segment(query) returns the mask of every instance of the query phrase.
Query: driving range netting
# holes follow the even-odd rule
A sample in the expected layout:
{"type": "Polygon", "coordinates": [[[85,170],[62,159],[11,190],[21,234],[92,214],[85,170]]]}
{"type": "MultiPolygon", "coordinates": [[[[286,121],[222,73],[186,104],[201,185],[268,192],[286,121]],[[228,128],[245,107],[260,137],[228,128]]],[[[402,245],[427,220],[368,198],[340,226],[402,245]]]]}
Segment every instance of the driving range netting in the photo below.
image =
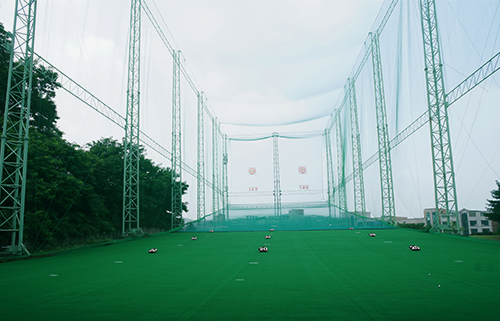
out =
{"type": "Polygon", "coordinates": [[[476,242],[470,239],[400,229],[350,230],[219,232],[170,233],[146,237],[142,239],[47,257],[1,263],[0,320],[291,320],[494,320],[498,318],[498,304],[500,297],[500,245],[476,242]],[[407,249],[410,244],[420,245],[421,251],[414,252],[407,249]],[[258,252],[258,246],[268,246],[268,253],[258,252]],[[159,250],[153,254],[147,253],[151,247],[159,250]],[[368,237],[369,232],[375,232],[377,237],[368,237]]]}
{"type": "Polygon", "coordinates": [[[210,216],[204,218],[196,221],[190,222],[183,227],[179,232],[192,232],[194,231],[207,232],[211,230],[221,232],[250,231],[266,231],[272,228],[282,231],[311,230],[333,230],[353,228],[362,229],[382,229],[393,228],[395,227],[376,219],[352,214],[348,214],[335,217],[331,217],[327,215],[292,215],[286,214],[279,216],[269,215],[265,216],[251,215],[242,216],[238,218],[226,219],[222,219],[220,215],[216,217],[210,216]]]}

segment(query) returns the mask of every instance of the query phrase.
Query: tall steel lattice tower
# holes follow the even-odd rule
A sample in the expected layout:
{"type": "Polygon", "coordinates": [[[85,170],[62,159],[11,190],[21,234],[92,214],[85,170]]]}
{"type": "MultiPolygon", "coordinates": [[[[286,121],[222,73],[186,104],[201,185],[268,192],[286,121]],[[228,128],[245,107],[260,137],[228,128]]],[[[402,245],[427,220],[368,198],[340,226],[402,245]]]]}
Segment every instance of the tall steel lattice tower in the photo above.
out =
{"type": "Polygon", "coordinates": [[[172,209],[172,229],[176,228],[182,225],[182,189],[181,146],[181,112],[180,89],[180,63],[181,51],[174,52],[173,53],[173,79],[172,102],[172,159],[171,163],[172,177],[171,195],[172,209]]]}
{"type": "Polygon", "coordinates": [[[340,112],[338,109],[335,113],[336,133],[337,159],[338,186],[337,190],[339,203],[337,204],[342,211],[346,212],[348,211],[347,204],[347,196],[345,176],[345,155],[342,131],[342,126],[340,118],[340,112]]]}
{"type": "Polygon", "coordinates": [[[15,14],[12,41],[10,48],[10,58],[7,84],[6,101],[4,113],[0,153],[0,233],[10,233],[10,245],[8,245],[8,253],[16,255],[29,254],[23,244],[23,237],[25,208],[27,163],[28,158],[29,126],[33,65],[36,10],[37,0],[26,1],[18,0],[15,7],[15,14]]]}
{"type": "Polygon", "coordinates": [[[219,164],[218,137],[219,133],[218,126],[218,119],[213,117],[212,124],[212,168],[213,168],[212,172],[213,194],[213,211],[214,219],[219,219],[218,213],[219,209],[219,201],[218,172],[219,164]]]}
{"type": "Polygon", "coordinates": [[[366,216],[365,201],[364,184],[362,162],[361,145],[359,128],[356,97],[355,84],[353,79],[348,79],[348,89],[350,109],[351,127],[353,172],[354,185],[355,211],[357,215],[366,216]]]}
{"type": "Polygon", "coordinates": [[[204,130],[204,92],[198,92],[198,100],[197,121],[198,125],[197,148],[197,220],[205,216],[205,171],[204,130]]]}
{"type": "Polygon", "coordinates": [[[128,72],[127,101],[124,148],[124,181],[123,204],[122,234],[139,229],[139,219],[140,215],[139,202],[139,162],[140,158],[139,137],[139,121],[140,99],[140,44],[141,14],[141,0],[131,0],[130,30],[129,51],[128,72]]]}
{"type": "Polygon", "coordinates": [[[281,193],[282,195],[280,184],[280,173],[279,158],[279,154],[278,143],[279,137],[277,132],[273,132],[272,137],[273,135],[273,152],[274,174],[274,189],[273,193],[274,197],[274,216],[281,216],[282,213],[281,208],[281,193]]]}
{"type": "Polygon", "coordinates": [[[333,188],[334,184],[333,179],[334,181],[333,172],[333,162],[331,148],[330,131],[326,129],[325,128],[324,134],[325,138],[326,150],[327,172],[327,184],[328,188],[327,193],[328,193],[329,213],[330,218],[332,215],[332,205],[334,201],[334,193],[333,188]]]}
{"type": "Polygon", "coordinates": [[[371,42],[374,84],[375,101],[376,109],[377,121],[379,165],[380,173],[382,208],[381,220],[393,225],[395,224],[395,209],[391,159],[386,111],[386,107],[381,60],[379,37],[378,32],[371,32],[371,42]]]}
{"type": "Polygon", "coordinates": [[[227,135],[223,135],[223,160],[222,183],[222,202],[223,214],[225,219],[229,220],[229,204],[228,181],[228,147],[229,141],[227,135]]]}
{"type": "Polygon", "coordinates": [[[456,229],[459,221],[452,153],[444,84],[442,62],[439,40],[435,2],[432,0],[420,0],[423,42],[425,62],[425,70],[427,89],[428,109],[430,124],[434,179],[435,200],[436,210],[440,217],[440,221],[449,228],[452,228],[451,217],[455,216],[457,224],[456,229]]]}

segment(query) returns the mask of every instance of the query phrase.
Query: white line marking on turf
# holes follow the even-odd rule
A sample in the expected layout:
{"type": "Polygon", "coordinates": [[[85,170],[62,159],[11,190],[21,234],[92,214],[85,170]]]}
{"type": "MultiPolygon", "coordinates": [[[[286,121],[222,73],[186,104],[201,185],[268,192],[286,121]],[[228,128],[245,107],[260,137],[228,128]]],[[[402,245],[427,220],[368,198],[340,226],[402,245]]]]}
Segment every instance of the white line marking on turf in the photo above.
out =
{"type": "Polygon", "coordinates": [[[57,274],[50,274],[51,277],[56,277],[59,275],[57,274]]]}
{"type": "Polygon", "coordinates": [[[249,264],[259,264],[259,262],[249,262],[249,264]]]}
{"type": "Polygon", "coordinates": [[[271,243],[266,243],[263,245],[271,245],[271,243]]]}
{"type": "Polygon", "coordinates": [[[455,260],[454,262],[458,263],[462,263],[464,261],[460,260],[455,260]]]}
{"type": "Polygon", "coordinates": [[[384,241],[384,243],[392,243],[392,241],[384,241]]]}
{"type": "Polygon", "coordinates": [[[244,279],[236,279],[236,281],[244,281],[244,279]]]}
{"type": "Polygon", "coordinates": [[[114,261],[114,263],[122,263],[122,261],[114,261]]]}
{"type": "Polygon", "coordinates": [[[354,233],[359,234],[361,232],[356,232],[354,233]]]}
{"type": "Polygon", "coordinates": [[[183,246],[183,244],[179,244],[176,246],[183,246]]]}

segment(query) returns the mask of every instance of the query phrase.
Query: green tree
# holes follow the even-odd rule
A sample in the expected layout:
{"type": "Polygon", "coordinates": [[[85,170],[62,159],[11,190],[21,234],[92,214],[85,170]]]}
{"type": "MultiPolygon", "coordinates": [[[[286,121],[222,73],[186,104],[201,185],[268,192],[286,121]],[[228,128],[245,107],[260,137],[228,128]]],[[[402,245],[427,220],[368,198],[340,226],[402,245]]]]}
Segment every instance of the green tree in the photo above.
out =
{"type": "Polygon", "coordinates": [[[91,142],[86,145],[89,154],[98,159],[95,163],[91,178],[91,182],[97,194],[104,196],[104,205],[106,208],[106,218],[113,228],[114,232],[121,232],[122,220],[123,198],[123,168],[124,164],[123,155],[123,145],[116,140],[109,138],[103,138],[98,141],[91,142]]]}
{"type": "MultiPolygon", "coordinates": [[[[123,155],[123,144],[111,138],[103,138],[100,140],[87,144],[88,151],[99,158],[94,167],[92,178],[93,184],[96,191],[99,195],[105,195],[105,205],[109,213],[109,220],[116,231],[121,231],[123,203],[123,168],[124,164],[123,155]]],[[[171,225],[171,217],[166,211],[171,211],[171,172],[170,168],[163,168],[145,157],[145,150],[141,147],[139,165],[140,185],[139,189],[140,193],[140,226],[147,230],[155,229],[162,231],[170,229],[171,225]]],[[[183,194],[187,192],[188,186],[184,181],[182,185],[183,194]]],[[[187,203],[183,203],[183,211],[188,212],[187,203]]]]}
{"type": "Polygon", "coordinates": [[[33,75],[32,91],[30,113],[31,116],[30,123],[31,128],[36,128],[39,132],[43,132],[60,137],[62,137],[62,132],[57,127],[57,121],[59,118],[54,100],[56,94],[56,90],[62,86],[56,82],[58,75],[54,71],[47,69],[43,66],[36,66],[35,64],[33,75]]]}
{"type": "Polygon", "coordinates": [[[9,52],[6,50],[5,46],[8,42],[7,34],[4,28],[2,23],[0,23],[0,106],[2,113],[2,119],[3,117],[3,112],[5,105],[5,95],[7,88],[7,80],[9,64],[10,56],[9,52]]]}
{"type": "Polygon", "coordinates": [[[109,216],[105,201],[105,196],[98,193],[94,190],[93,172],[98,159],[77,145],[71,144],[59,137],[53,135],[32,130],[30,134],[30,141],[31,145],[28,156],[27,187],[25,222],[25,239],[28,246],[35,250],[42,246],[47,249],[57,245],[66,245],[84,242],[88,239],[113,232],[113,228],[108,220],[109,216]]]}
{"type": "MultiPolygon", "coordinates": [[[[54,144],[60,145],[61,142],[50,141],[45,141],[49,135],[60,140],[62,133],[58,130],[56,122],[58,118],[54,101],[55,90],[61,86],[55,81],[57,74],[42,67],[35,67],[33,77],[30,116],[30,143],[28,153],[27,196],[25,218],[25,233],[35,235],[35,239],[37,234],[41,235],[43,226],[38,223],[40,216],[48,218],[46,228],[50,227],[52,214],[49,209],[49,213],[38,210],[38,205],[43,205],[44,197],[48,196],[50,189],[43,189],[46,187],[50,188],[50,183],[53,176],[48,175],[54,168],[44,163],[50,162],[56,162],[58,159],[36,158],[39,154],[40,149],[49,144],[55,151],[54,144]],[[39,180],[35,177],[40,176],[51,177],[44,180],[39,180]],[[36,169],[41,166],[44,170],[37,173],[36,169]],[[42,229],[37,230],[38,226],[42,229]]],[[[6,105],[6,99],[7,85],[10,57],[10,53],[7,48],[10,46],[11,40],[2,24],[0,22],[0,105],[1,109],[0,116],[0,131],[3,130],[4,109],[6,105]]],[[[2,245],[10,242],[7,234],[3,233],[0,236],[0,242],[2,245]]],[[[30,242],[30,235],[24,239],[30,242]]],[[[20,63],[14,60],[14,64],[18,65],[20,63]]]]}
{"type": "MultiPolygon", "coordinates": [[[[58,116],[54,99],[56,94],[56,90],[62,86],[56,81],[57,73],[42,66],[37,66],[36,61],[33,69],[32,88],[30,111],[30,126],[35,128],[39,131],[49,133],[61,137],[62,133],[57,127],[58,116]]],[[[3,127],[3,113],[5,105],[10,57],[10,52],[6,49],[6,44],[10,44],[10,39],[2,24],[0,22],[0,101],[2,125],[3,127]]],[[[20,63],[15,61],[14,64],[17,65],[20,63]]]]}
{"type": "MultiPolygon", "coordinates": [[[[60,246],[81,244],[103,236],[121,237],[123,201],[123,143],[108,137],[88,144],[83,147],[66,141],[57,126],[58,115],[55,102],[56,92],[61,86],[57,81],[57,73],[35,64],[33,78],[30,114],[30,122],[25,214],[24,222],[25,234],[24,242],[30,251],[47,250],[60,246]]],[[[161,167],[145,157],[145,150],[141,147],[140,166],[140,227],[164,231],[171,228],[171,218],[167,211],[171,211],[171,169],[161,167]]],[[[6,102],[7,79],[10,55],[5,46],[10,41],[7,33],[0,22],[0,105],[2,109],[0,121],[3,125],[3,112],[6,102]]],[[[10,243],[5,233],[0,235],[1,246],[10,243]]],[[[188,185],[181,181],[183,194],[187,193],[188,185]]],[[[183,211],[188,212],[187,203],[183,203],[183,211]]]]}
{"type": "Polygon", "coordinates": [[[493,199],[491,200],[487,200],[488,202],[486,209],[489,211],[484,215],[493,221],[500,222],[500,182],[496,180],[497,188],[498,189],[491,191],[491,192],[493,199]]]}
{"type": "MultiPolygon", "coordinates": [[[[163,231],[171,229],[171,214],[166,213],[172,211],[171,195],[172,191],[172,187],[171,183],[172,177],[172,172],[170,168],[164,169],[157,165],[151,160],[141,156],[140,163],[140,209],[141,217],[140,221],[143,228],[147,230],[152,229],[163,231]]],[[[176,184],[181,184],[182,194],[184,195],[189,187],[186,182],[179,182],[176,184]]],[[[188,212],[188,205],[185,201],[182,206],[183,212],[188,212]]]]}

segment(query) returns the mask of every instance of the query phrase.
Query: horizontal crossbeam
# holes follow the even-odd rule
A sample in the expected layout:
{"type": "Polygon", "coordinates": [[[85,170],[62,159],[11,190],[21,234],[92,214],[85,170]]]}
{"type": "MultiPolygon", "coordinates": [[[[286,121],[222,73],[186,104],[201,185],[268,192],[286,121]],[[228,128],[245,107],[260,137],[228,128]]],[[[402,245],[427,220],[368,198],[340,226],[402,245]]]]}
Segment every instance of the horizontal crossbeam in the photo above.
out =
{"type": "MultiPolygon", "coordinates": [[[[277,133],[277,137],[281,138],[298,139],[315,137],[324,135],[324,131],[305,131],[303,132],[291,132],[277,133]]],[[[251,141],[268,139],[273,137],[273,133],[263,133],[259,134],[254,134],[232,135],[228,135],[228,140],[239,141],[251,141]]]]}
{"type": "Polygon", "coordinates": [[[491,58],[469,76],[454,88],[446,95],[447,107],[448,107],[483,82],[500,69],[500,52],[499,52],[491,58]]]}
{"type": "MultiPolygon", "coordinates": [[[[326,208],[330,206],[328,202],[313,202],[309,203],[300,203],[296,204],[292,203],[283,203],[281,207],[284,208],[294,209],[313,208],[326,208]]],[[[229,210],[235,210],[258,209],[274,209],[274,203],[267,204],[235,204],[229,205],[229,210]]]]}
{"type": "MultiPolygon", "coordinates": [[[[143,2],[143,8],[146,15],[156,31],[161,40],[171,55],[173,56],[174,50],[158,23],[151,12],[146,2],[143,2]]],[[[180,71],[184,76],[189,85],[196,95],[202,90],[197,88],[194,82],[188,73],[179,56],[179,63],[180,71]]],[[[204,105],[203,108],[206,111],[211,121],[214,118],[208,108],[204,105]]]]}
{"type": "MultiPolygon", "coordinates": [[[[327,190],[325,189],[301,189],[299,190],[283,190],[281,191],[281,195],[309,195],[322,194],[326,194],[327,190]]],[[[230,198],[231,197],[247,197],[268,196],[272,196],[274,195],[273,191],[250,191],[248,192],[235,192],[229,193],[230,198]]]]}
{"type": "MultiPolygon", "coordinates": [[[[58,79],[52,79],[62,85],[61,88],[72,95],[79,100],[99,113],[118,126],[123,129],[125,128],[125,118],[119,114],[84,88],[40,56],[36,54],[39,65],[43,66],[48,70],[54,71],[58,79]]],[[[146,146],[150,148],[169,160],[171,160],[172,156],[171,152],[162,146],[142,131],[139,131],[139,140],[146,146]]],[[[182,168],[189,174],[195,178],[197,178],[197,172],[187,164],[182,161],[182,168]]],[[[205,178],[204,181],[206,185],[212,188],[213,184],[205,178]]],[[[52,75],[46,74],[48,77],[52,75]]]]}
{"type": "MultiPolygon", "coordinates": [[[[496,54],[453,89],[447,94],[447,108],[448,108],[459,99],[468,93],[499,70],[500,70],[500,52],[496,54]]],[[[394,148],[422,127],[429,122],[429,115],[427,110],[390,141],[389,145],[391,150],[394,148]]],[[[363,163],[363,171],[374,163],[378,161],[379,157],[378,152],[376,152],[363,163]]],[[[353,179],[353,173],[346,177],[346,183],[353,179]]]]}

